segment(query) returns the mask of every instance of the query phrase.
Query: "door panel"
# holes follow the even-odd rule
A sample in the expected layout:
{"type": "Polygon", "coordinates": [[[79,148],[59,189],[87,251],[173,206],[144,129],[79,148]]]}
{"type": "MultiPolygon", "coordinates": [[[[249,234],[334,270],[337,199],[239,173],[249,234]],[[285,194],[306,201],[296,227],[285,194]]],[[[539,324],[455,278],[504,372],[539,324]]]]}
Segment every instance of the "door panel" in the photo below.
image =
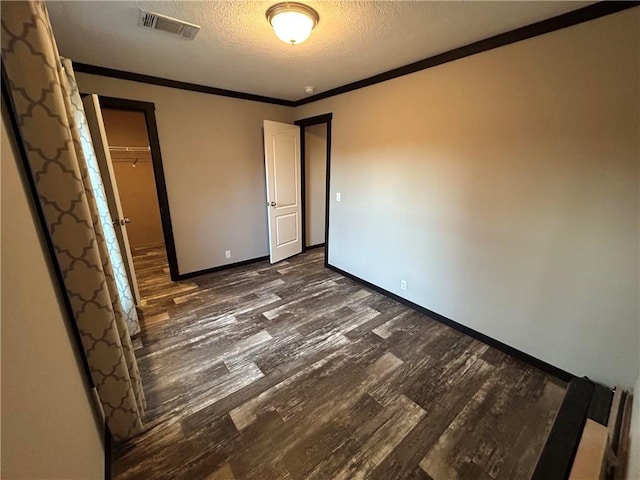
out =
{"type": "Polygon", "coordinates": [[[300,131],[299,126],[264,120],[265,166],[266,175],[270,257],[271,263],[275,263],[298,253],[302,252],[301,229],[301,205],[300,196],[301,186],[300,163],[300,131]]]}
{"type": "Polygon", "coordinates": [[[296,151],[298,147],[298,142],[292,138],[290,132],[282,132],[274,135],[273,140],[275,188],[275,201],[282,207],[296,205],[298,200],[296,175],[298,174],[299,157],[296,151]]]}
{"type": "Polygon", "coordinates": [[[276,230],[277,234],[277,246],[280,247],[296,241],[298,240],[298,217],[297,213],[293,213],[286,215],[281,215],[276,218],[277,226],[276,230]]]}
{"type": "Polygon", "coordinates": [[[113,219],[116,235],[124,263],[131,290],[137,305],[141,305],[140,293],[138,288],[126,226],[129,220],[124,216],[118,192],[113,165],[111,160],[105,128],[97,95],[93,94],[83,99],[86,116],[107,198],[108,207],[113,219]]]}

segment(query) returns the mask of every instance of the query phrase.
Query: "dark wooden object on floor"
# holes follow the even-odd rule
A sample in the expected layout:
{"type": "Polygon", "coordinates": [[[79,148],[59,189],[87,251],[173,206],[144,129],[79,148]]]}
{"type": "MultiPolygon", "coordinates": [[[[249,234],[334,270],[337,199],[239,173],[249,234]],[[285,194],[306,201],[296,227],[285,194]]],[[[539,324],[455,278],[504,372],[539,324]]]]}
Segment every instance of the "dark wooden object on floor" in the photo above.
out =
{"type": "Polygon", "coordinates": [[[618,447],[618,440],[620,432],[621,422],[621,414],[624,404],[624,398],[626,395],[623,389],[618,387],[614,391],[610,413],[607,425],[608,425],[610,446],[614,453],[618,447]]]}
{"type": "Polygon", "coordinates": [[[633,399],[632,395],[627,393],[624,397],[624,402],[621,406],[622,410],[620,432],[615,453],[617,457],[617,464],[614,473],[614,480],[624,480],[626,476],[629,458],[629,449],[632,407],[633,399]]]}
{"type": "Polygon", "coordinates": [[[619,386],[613,390],[603,385],[592,382],[586,378],[572,380],[534,471],[532,480],[624,480],[628,461],[629,433],[631,420],[632,396],[619,386]]]}
{"type": "Polygon", "coordinates": [[[607,426],[610,413],[614,392],[612,389],[603,385],[596,383],[594,389],[589,407],[587,413],[587,417],[603,425],[607,426]]]}
{"type": "Polygon", "coordinates": [[[569,475],[580,440],[594,389],[594,384],[586,378],[576,378],[570,382],[566,394],[533,473],[532,480],[565,480],[569,475]]]}
{"type": "Polygon", "coordinates": [[[136,250],[135,261],[143,302],[142,334],[133,340],[147,398],[147,430],[134,439],[114,446],[113,477],[120,479],[200,479],[219,480],[266,479],[405,479],[458,480],[528,479],[565,393],[565,384],[533,367],[431,319],[323,267],[324,249],[314,250],[275,265],[262,262],[175,283],[170,281],[162,249],[136,250]]]}

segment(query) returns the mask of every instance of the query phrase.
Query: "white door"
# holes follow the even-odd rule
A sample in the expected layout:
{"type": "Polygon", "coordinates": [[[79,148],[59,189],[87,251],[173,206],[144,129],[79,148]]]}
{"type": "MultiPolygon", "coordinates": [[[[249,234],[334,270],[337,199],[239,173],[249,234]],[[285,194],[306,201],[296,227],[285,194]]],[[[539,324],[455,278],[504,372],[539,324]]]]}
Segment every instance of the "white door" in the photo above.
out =
{"type": "Polygon", "coordinates": [[[300,127],[288,124],[265,120],[264,125],[265,158],[270,257],[271,264],[302,252],[301,225],[301,201],[300,197],[301,187],[300,158],[300,127]]]}
{"type": "Polygon", "coordinates": [[[137,305],[141,305],[140,296],[127,233],[126,225],[130,220],[124,216],[117,188],[116,180],[109,150],[108,142],[98,97],[97,95],[91,94],[83,99],[86,116],[107,198],[108,208],[112,215],[118,242],[123,258],[131,290],[137,305]]]}

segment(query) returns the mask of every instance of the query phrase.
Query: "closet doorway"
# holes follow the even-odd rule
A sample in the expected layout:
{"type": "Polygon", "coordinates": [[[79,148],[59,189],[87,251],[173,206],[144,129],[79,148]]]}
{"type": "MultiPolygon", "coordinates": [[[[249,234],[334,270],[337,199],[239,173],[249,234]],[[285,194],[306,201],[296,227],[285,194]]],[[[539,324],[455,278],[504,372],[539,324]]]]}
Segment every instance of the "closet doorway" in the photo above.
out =
{"type": "Polygon", "coordinates": [[[149,144],[144,115],[142,112],[103,108],[102,113],[114,172],[121,203],[126,217],[129,243],[132,250],[143,248],[160,247],[164,249],[164,241],[149,144]]]}
{"type": "MultiPolygon", "coordinates": [[[[140,280],[139,270],[164,263],[162,259],[167,258],[168,267],[161,274],[166,276],[167,281],[175,279],[178,275],[176,257],[163,170],[153,104],[149,103],[99,96],[104,129],[106,135],[113,173],[125,221],[129,246],[133,255],[133,260],[136,276],[140,280]]],[[[139,285],[142,291],[145,285],[139,285]]]]}
{"type": "Polygon", "coordinates": [[[331,135],[332,113],[295,121],[294,124],[300,126],[301,148],[301,163],[302,233],[303,251],[313,248],[324,247],[325,266],[328,262],[329,208],[330,203],[329,192],[331,164],[331,135]]]}

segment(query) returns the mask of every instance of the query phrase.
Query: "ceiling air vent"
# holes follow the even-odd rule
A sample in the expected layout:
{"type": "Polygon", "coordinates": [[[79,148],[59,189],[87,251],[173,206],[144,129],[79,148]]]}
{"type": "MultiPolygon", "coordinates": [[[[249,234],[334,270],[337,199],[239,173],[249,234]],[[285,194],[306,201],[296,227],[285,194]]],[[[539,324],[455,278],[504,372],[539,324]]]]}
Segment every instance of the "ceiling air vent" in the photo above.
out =
{"type": "Polygon", "coordinates": [[[159,30],[183,37],[190,40],[193,40],[199,31],[201,27],[197,25],[156,13],[147,11],[141,9],[139,18],[138,25],[142,27],[159,30]]]}

